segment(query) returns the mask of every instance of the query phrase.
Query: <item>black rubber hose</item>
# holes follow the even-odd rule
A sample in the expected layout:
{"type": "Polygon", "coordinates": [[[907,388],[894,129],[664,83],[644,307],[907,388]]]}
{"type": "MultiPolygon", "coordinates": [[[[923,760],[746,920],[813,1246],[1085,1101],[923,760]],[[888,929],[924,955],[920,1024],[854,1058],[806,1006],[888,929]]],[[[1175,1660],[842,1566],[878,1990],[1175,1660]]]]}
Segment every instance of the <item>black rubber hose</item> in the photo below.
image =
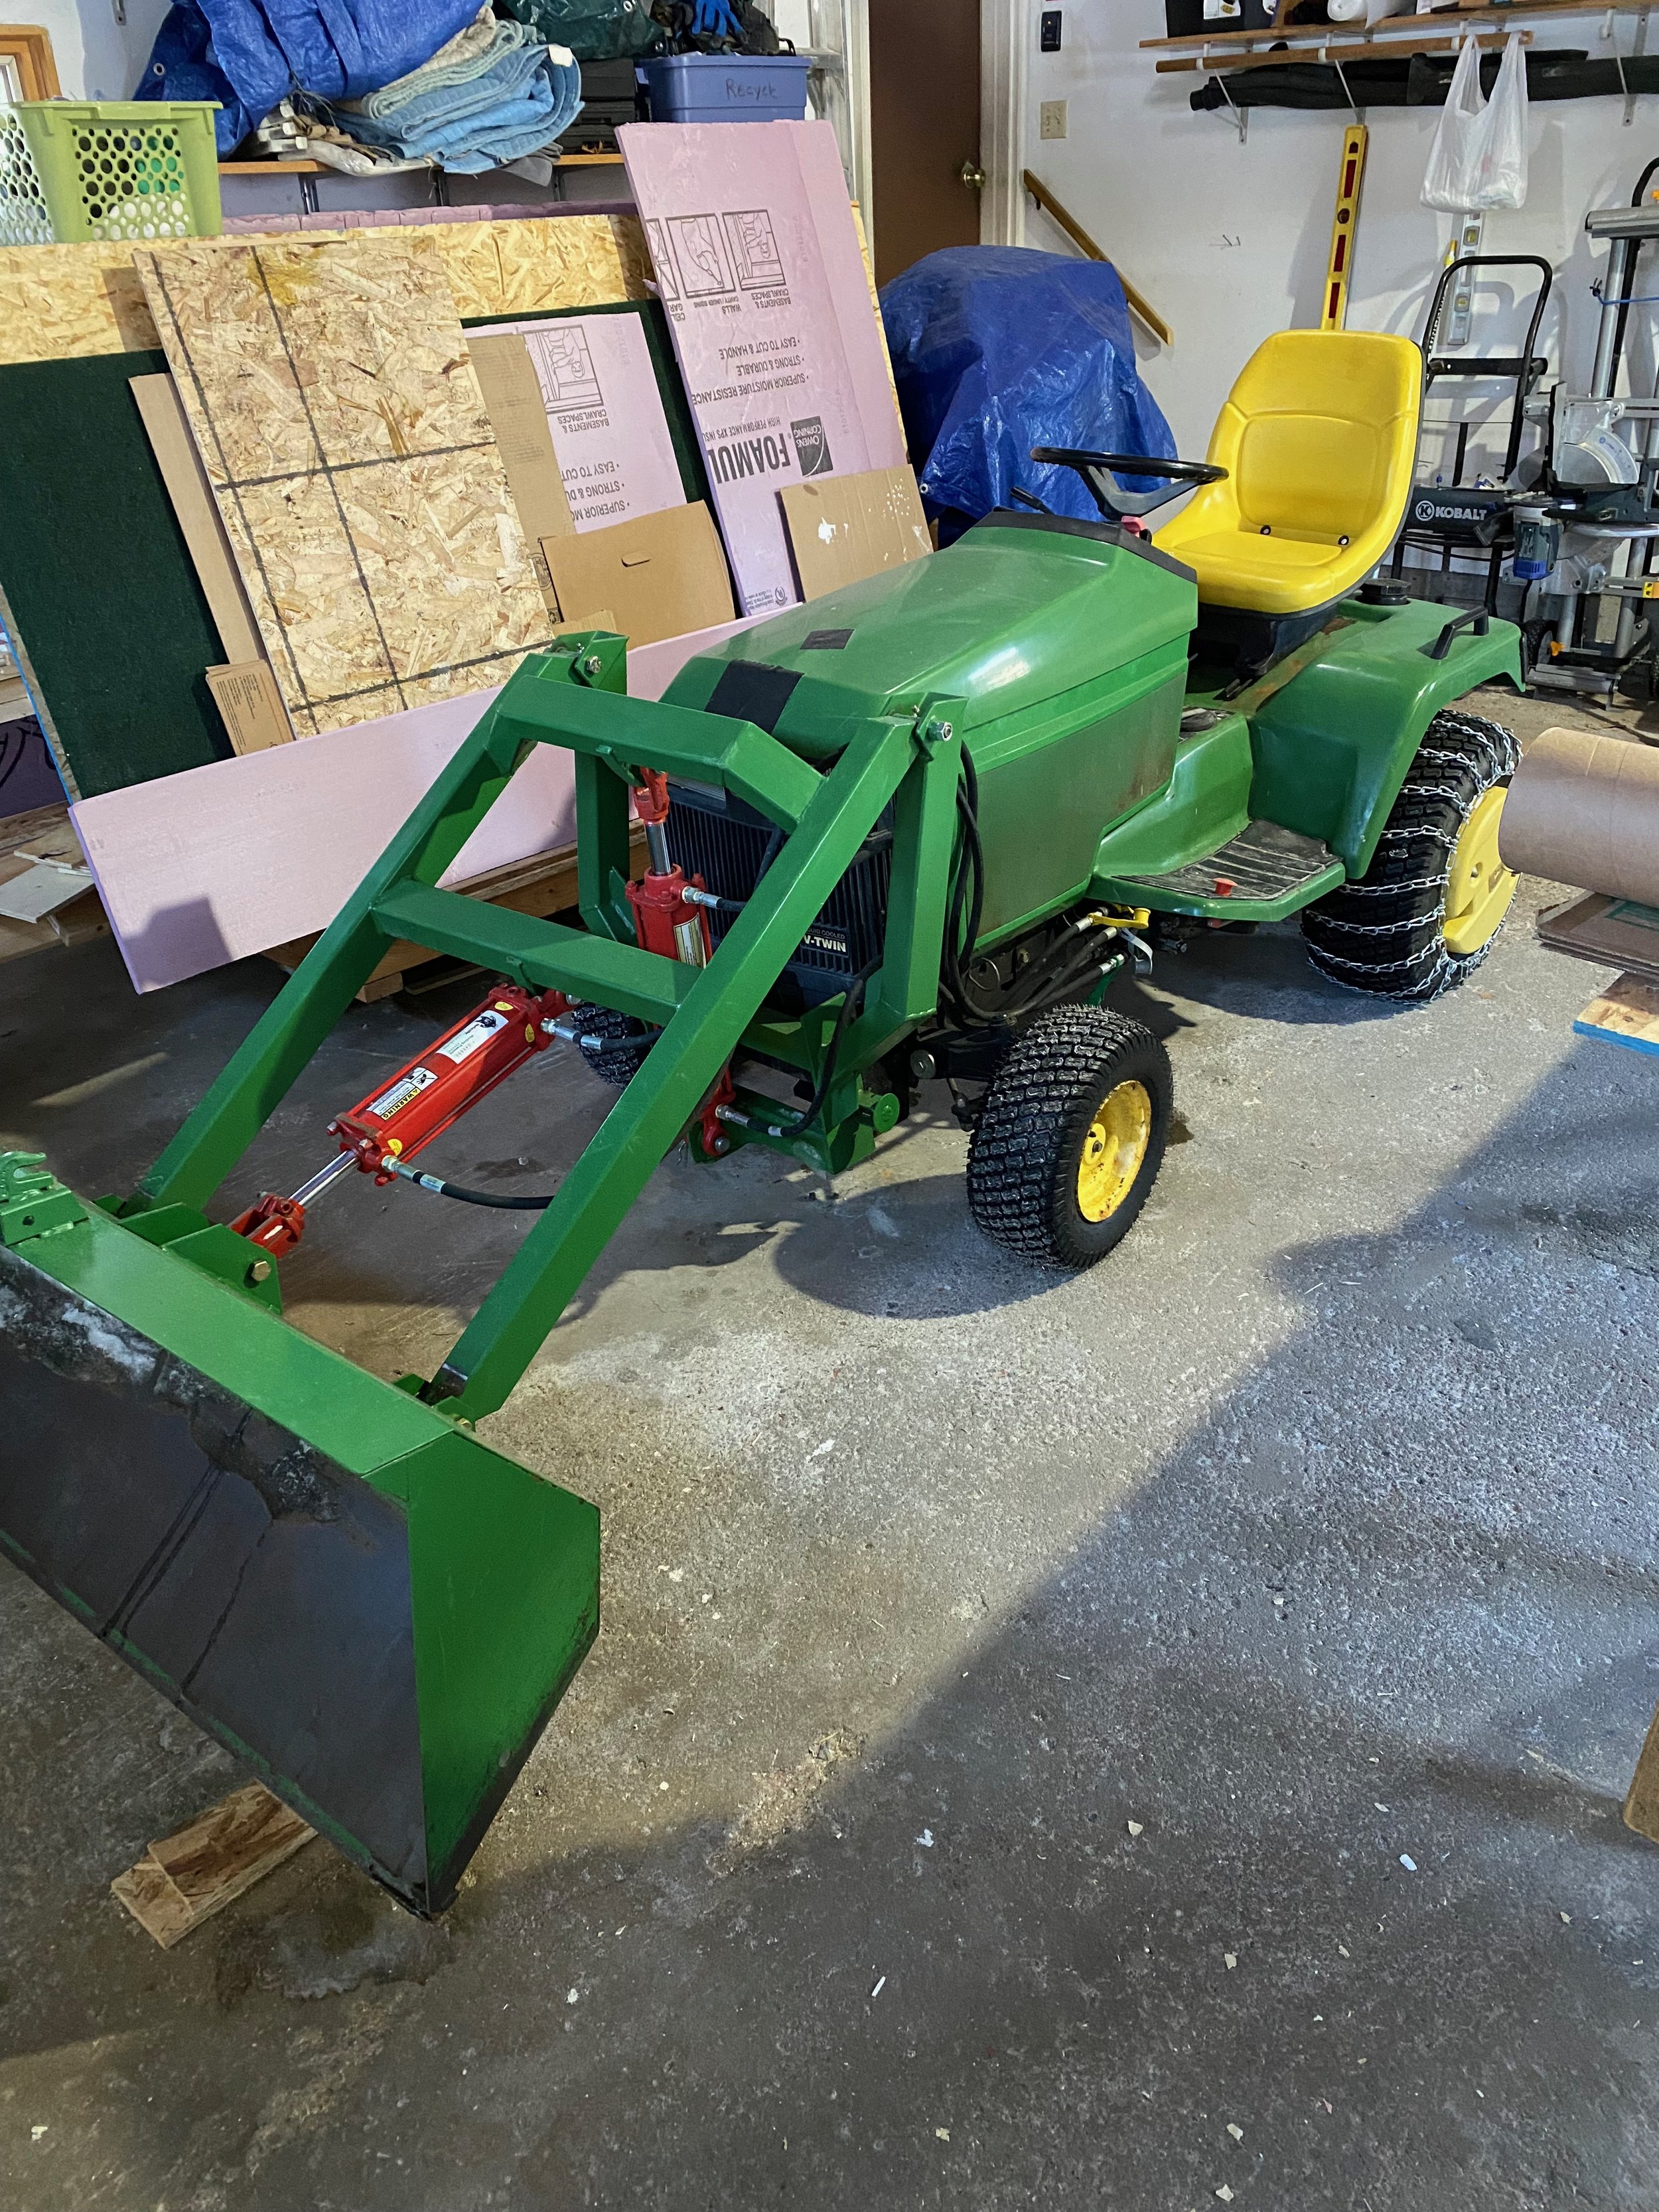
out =
{"type": "Polygon", "coordinates": [[[1103,966],[1100,929],[1083,931],[1073,943],[1063,939],[1042,959],[1033,963],[1002,1010],[1010,1016],[1024,1016],[1042,1010],[1078,988],[1094,969],[1103,966]]]}
{"type": "Polygon", "coordinates": [[[983,850],[977,823],[978,789],[976,773],[965,747],[962,751],[963,781],[957,788],[957,803],[963,829],[962,850],[948,914],[942,963],[945,989],[954,1002],[959,1022],[966,1028],[994,1029],[1005,1026],[999,1016],[974,1006],[963,969],[972,963],[982,915],[985,880],[983,850]],[[963,903],[969,868],[973,872],[974,890],[964,932],[963,903]]]}
{"type": "Polygon", "coordinates": [[[544,1210],[552,1203],[557,1193],[513,1195],[483,1192],[425,1175],[417,1170],[398,1170],[398,1177],[433,1194],[469,1204],[502,1210],[544,1210]]]}
{"type": "Polygon", "coordinates": [[[881,965],[884,952],[878,952],[860,969],[850,981],[842,1000],[818,1079],[811,1099],[793,1121],[780,1121],[776,1126],[787,1133],[794,1133],[807,1127],[822,1109],[834,1079],[841,1043],[856,1008],[861,1007],[865,989],[871,977],[881,965]]]}

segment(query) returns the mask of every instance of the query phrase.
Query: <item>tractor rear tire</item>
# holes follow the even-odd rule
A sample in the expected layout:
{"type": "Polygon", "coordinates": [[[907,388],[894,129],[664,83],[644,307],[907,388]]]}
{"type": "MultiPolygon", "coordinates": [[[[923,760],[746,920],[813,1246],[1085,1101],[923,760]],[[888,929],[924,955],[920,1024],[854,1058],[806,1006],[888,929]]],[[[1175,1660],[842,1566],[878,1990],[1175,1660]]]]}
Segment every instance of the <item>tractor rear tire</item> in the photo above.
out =
{"type": "Polygon", "coordinates": [[[580,1023],[582,1031],[611,1042],[639,1037],[641,1041],[636,1049],[611,1049],[601,1052],[579,1047],[586,1066],[603,1081],[614,1087],[623,1088],[643,1063],[657,1033],[631,1016],[586,1002],[571,1008],[572,1018],[580,1023]]]}
{"type": "Polygon", "coordinates": [[[1408,771],[1365,874],[1307,908],[1301,922],[1310,962],[1320,973],[1347,988],[1402,1000],[1426,1003],[1455,987],[1481,964],[1500,930],[1516,883],[1497,855],[1497,826],[1505,791],[1520,758],[1516,739],[1504,725],[1450,709],[1434,716],[1408,771]]]}
{"type": "Polygon", "coordinates": [[[971,1135],[967,1167],[968,1197],[974,1220],[986,1235],[1025,1258],[1074,1270],[1091,1266],[1114,1249],[1137,1219],[1157,1176],[1167,1139],[1173,1100],[1170,1065],[1163,1044],[1144,1025],[1103,1008],[1073,1004],[1057,1006],[1034,1022],[1006,1057],[990,1085],[971,1135]]]}

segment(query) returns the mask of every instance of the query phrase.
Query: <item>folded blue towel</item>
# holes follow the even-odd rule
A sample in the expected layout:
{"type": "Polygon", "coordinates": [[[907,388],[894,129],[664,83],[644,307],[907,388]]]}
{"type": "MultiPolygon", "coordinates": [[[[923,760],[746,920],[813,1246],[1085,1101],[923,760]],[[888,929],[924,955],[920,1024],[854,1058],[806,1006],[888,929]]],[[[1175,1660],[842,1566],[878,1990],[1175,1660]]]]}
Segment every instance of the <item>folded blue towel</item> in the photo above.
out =
{"type": "Polygon", "coordinates": [[[562,52],[535,42],[523,43],[522,26],[501,26],[520,34],[483,70],[458,80],[427,84],[419,70],[373,100],[335,103],[328,113],[337,127],[362,143],[385,148],[400,158],[429,158],[459,173],[476,173],[550,145],[568,128],[581,107],[580,71],[562,52]],[[392,91],[400,96],[387,110],[384,105],[392,91]]]}

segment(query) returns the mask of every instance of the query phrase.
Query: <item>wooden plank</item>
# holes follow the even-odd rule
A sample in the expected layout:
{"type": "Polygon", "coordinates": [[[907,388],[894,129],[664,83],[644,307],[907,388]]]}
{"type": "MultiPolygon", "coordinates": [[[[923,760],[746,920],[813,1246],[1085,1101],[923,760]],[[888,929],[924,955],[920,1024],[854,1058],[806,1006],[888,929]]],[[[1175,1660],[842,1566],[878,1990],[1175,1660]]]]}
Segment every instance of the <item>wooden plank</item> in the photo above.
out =
{"type": "MultiPolygon", "coordinates": [[[[1323,45],[1276,46],[1271,49],[1212,53],[1202,58],[1165,59],[1155,64],[1156,74],[1202,71],[1210,74],[1228,73],[1296,62],[1310,64],[1381,59],[1395,55],[1454,53],[1463,42],[1462,39],[1424,35],[1332,46],[1328,53],[1323,45]]],[[[1505,46],[1509,33],[1468,34],[1482,51],[1492,51],[1505,46]]],[[[1513,33],[1523,47],[1533,44],[1532,32],[1513,33]]]]}
{"type": "Polygon", "coordinates": [[[550,642],[549,616],[531,565],[475,372],[429,233],[398,229],[322,242],[298,238],[262,246],[198,240],[175,252],[135,256],[185,410],[295,735],[336,730],[503,682],[525,652],[550,642]]]}
{"type": "Polygon", "coordinates": [[[170,375],[151,374],[130,379],[131,387],[176,517],[220,636],[226,664],[243,664],[264,657],[264,649],[247,602],[224,527],[170,375]]]}
{"type": "Polygon", "coordinates": [[[152,1844],[134,1868],[111,1882],[112,1892],[163,1948],[168,1948],[243,1893],[311,1840],[316,1831],[259,1783],[240,1789],[174,1834],[152,1844]]]}
{"type": "Polygon", "coordinates": [[[1574,1032],[1659,1057],[1659,986],[1627,974],[1620,975],[1584,1008],[1573,1024],[1574,1032]]]}
{"type": "MultiPolygon", "coordinates": [[[[1385,18],[1376,26],[1309,24],[1286,25],[1139,40],[1141,50],[1226,50],[1284,42],[1298,37],[1319,44],[1365,40],[1395,22],[1402,28],[1419,18],[1406,16],[1385,18]]],[[[1514,0],[1514,4],[1462,8],[1450,14],[1450,22],[1460,27],[1469,21],[1508,21],[1535,15],[1601,17],[1613,13],[1646,13],[1653,0],[1514,0]]]]}

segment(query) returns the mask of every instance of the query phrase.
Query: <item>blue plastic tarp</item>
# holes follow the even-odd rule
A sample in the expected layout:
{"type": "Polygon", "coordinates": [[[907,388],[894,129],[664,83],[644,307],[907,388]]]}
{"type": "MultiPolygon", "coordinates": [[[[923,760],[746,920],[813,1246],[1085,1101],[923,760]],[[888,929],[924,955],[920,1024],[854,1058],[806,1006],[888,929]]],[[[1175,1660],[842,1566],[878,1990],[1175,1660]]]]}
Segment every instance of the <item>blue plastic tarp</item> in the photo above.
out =
{"type": "MultiPolygon", "coordinates": [[[[1122,288],[1111,266],[1020,247],[948,248],[927,256],[883,289],[881,307],[907,437],[924,496],[935,508],[959,510],[975,519],[1007,504],[1015,485],[1035,495],[1057,514],[1097,520],[1098,511],[1074,471],[1030,462],[1030,448],[1042,445],[1174,458],[1176,448],[1168,423],[1138,374],[1122,288]]],[[[1125,477],[1128,488],[1151,489],[1151,480],[1125,477]]]]}
{"type": "Polygon", "coordinates": [[[478,14],[479,0],[179,0],[164,21],[135,97],[169,100],[216,100],[222,104],[216,123],[219,152],[226,155],[296,88],[325,100],[356,99],[374,91],[420,66],[478,14]]]}

